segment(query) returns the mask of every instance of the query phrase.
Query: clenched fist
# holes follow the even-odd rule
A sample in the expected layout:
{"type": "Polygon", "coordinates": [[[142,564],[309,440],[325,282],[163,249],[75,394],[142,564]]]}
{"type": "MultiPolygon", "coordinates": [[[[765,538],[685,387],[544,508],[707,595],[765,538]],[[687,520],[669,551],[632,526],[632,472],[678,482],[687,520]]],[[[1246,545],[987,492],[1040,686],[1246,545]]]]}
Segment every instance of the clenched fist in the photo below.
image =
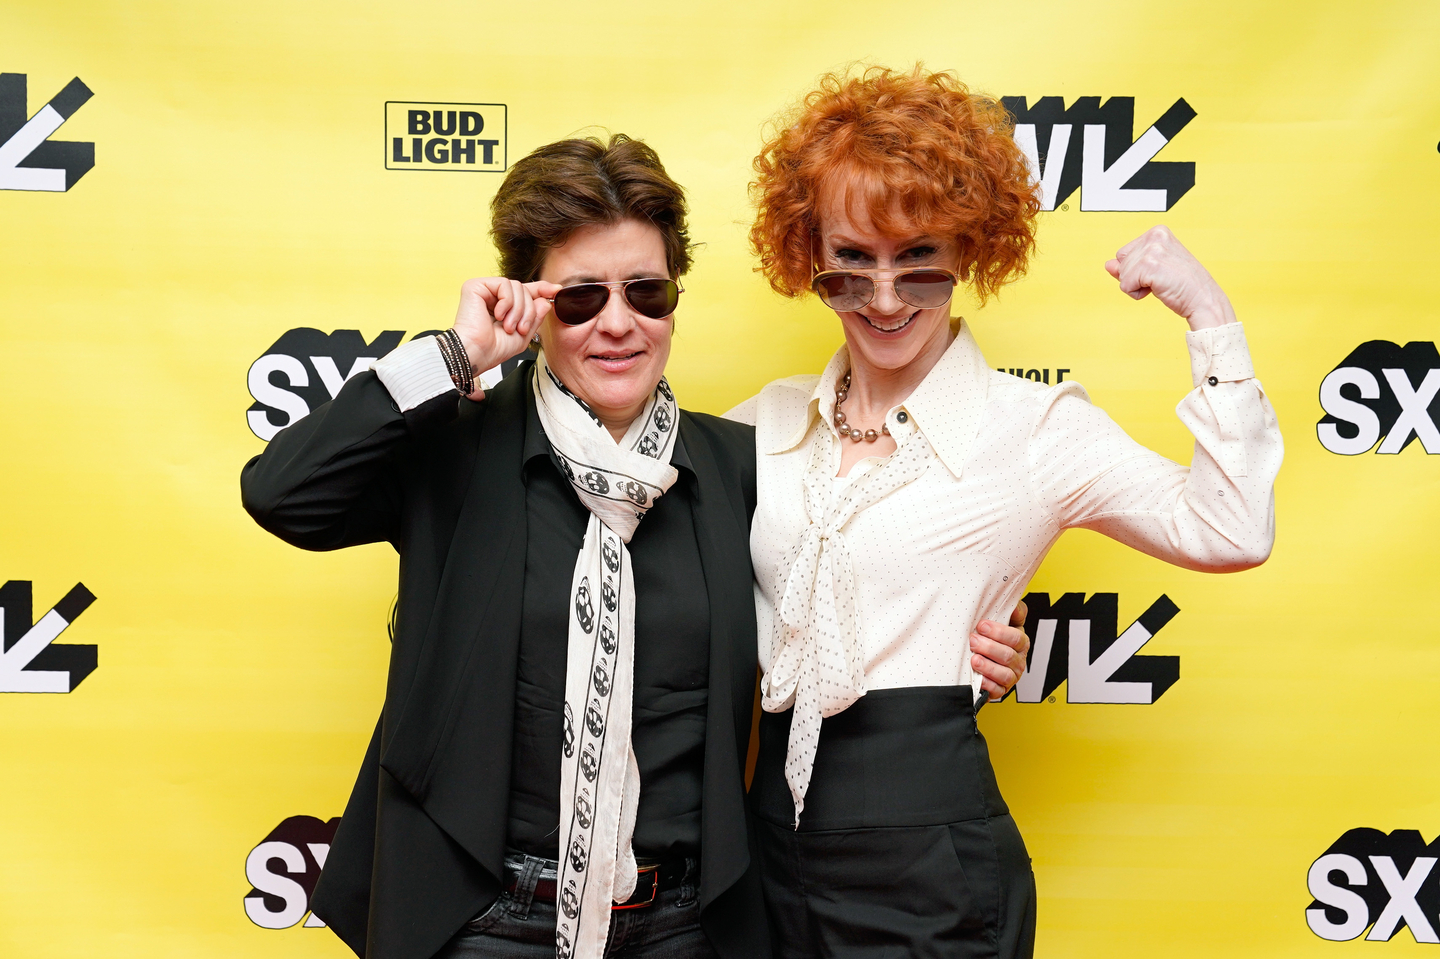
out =
{"type": "Polygon", "coordinates": [[[1105,265],[1108,272],[1119,281],[1121,290],[1137,300],[1152,294],[1173,311],[1186,319],[1192,331],[1237,322],[1228,297],[1203,266],[1175,237],[1167,227],[1157,225],[1123,247],[1105,265]]]}

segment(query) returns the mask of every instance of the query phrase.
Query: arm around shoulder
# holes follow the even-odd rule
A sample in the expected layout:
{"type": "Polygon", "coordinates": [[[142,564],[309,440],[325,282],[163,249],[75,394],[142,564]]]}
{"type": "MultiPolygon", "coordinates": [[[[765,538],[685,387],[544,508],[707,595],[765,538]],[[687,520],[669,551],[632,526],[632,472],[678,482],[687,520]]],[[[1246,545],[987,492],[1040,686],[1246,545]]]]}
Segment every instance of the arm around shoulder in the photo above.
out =
{"type": "Polygon", "coordinates": [[[722,418],[738,423],[754,427],[757,419],[757,408],[760,396],[757,394],[740,403],[725,413],[722,418]]]}
{"type": "Polygon", "coordinates": [[[755,431],[752,426],[730,418],[698,413],[687,413],[693,428],[704,440],[715,459],[716,466],[725,477],[738,477],[740,490],[744,498],[747,519],[753,514],[756,502],[756,470],[755,431]]]}

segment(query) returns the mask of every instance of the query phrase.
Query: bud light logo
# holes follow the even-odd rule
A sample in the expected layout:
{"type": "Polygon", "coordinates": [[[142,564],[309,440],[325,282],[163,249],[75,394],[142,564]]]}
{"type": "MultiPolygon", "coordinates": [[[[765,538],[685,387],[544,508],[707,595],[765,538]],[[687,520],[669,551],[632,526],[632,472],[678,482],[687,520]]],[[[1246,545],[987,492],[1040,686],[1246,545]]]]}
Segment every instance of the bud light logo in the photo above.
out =
{"type": "Polygon", "coordinates": [[[504,104],[434,103],[392,101],[385,103],[385,168],[391,170],[418,170],[464,172],[503,172],[507,167],[507,108],[504,104]]]}

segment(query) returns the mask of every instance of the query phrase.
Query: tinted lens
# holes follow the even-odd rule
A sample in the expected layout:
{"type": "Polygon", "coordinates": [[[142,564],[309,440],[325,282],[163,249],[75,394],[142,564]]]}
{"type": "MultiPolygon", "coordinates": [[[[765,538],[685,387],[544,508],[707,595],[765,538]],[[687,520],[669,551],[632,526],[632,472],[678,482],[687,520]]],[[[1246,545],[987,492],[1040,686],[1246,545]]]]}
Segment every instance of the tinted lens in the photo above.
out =
{"type": "Polygon", "coordinates": [[[679,289],[674,281],[667,279],[646,279],[629,282],[624,288],[626,299],[635,310],[645,316],[655,319],[661,319],[673,314],[678,304],[679,289]]]}
{"type": "Polygon", "coordinates": [[[899,275],[894,280],[894,288],[897,297],[907,304],[920,308],[935,308],[943,305],[951,299],[955,283],[948,274],[935,271],[916,271],[899,275]]]}
{"type": "Polygon", "coordinates": [[[609,288],[599,284],[583,284],[563,289],[556,294],[553,303],[556,318],[567,325],[577,325],[592,319],[604,308],[609,296],[609,288]]]}
{"type": "Polygon", "coordinates": [[[847,312],[862,309],[874,298],[874,283],[870,278],[859,274],[845,273],[822,274],[816,278],[814,286],[816,292],[824,303],[832,309],[841,312],[847,312]]]}

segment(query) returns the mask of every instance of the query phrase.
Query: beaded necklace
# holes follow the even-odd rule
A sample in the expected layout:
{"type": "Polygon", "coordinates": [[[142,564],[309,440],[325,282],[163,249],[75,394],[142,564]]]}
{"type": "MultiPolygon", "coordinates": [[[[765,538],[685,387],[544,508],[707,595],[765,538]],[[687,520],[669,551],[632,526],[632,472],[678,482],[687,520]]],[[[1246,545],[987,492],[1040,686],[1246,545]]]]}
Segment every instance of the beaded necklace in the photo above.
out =
{"type": "Polygon", "coordinates": [[[882,424],[881,430],[877,431],[872,429],[863,431],[846,424],[846,416],[840,407],[847,397],[851,382],[851,372],[847,371],[841,384],[836,389],[836,398],[834,410],[834,423],[837,433],[843,438],[848,437],[855,442],[861,441],[874,442],[882,435],[891,435],[887,424],[882,424]]]}

